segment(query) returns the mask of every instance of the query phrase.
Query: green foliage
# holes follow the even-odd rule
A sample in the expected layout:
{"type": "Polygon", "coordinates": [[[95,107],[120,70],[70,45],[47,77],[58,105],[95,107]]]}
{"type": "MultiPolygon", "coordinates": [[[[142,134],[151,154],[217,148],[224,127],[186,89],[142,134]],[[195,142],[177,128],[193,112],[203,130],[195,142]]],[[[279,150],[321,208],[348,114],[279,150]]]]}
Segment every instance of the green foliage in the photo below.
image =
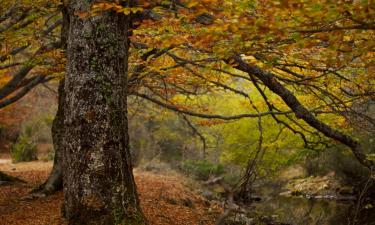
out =
{"type": "Polygon", "coordinates": [[[178,160],[181,158],[181,151],[180,151],[182,148],[183,142],[180,140],[169,138],[164,138],[166,139],[161,139],[158,143],[160,147],[161,151],[161,159],[165,161],[169,161],[178,160]]]}
{"type": "Polygon", "coordinates": [[[30,161],[37,160],[37,148],[36,144],[32,141],[30,137],[24,134],[18,138],[17,142],[12,144],[11,147],[11,157],[13,161],[13,162],[17,162],[30,161]]]}
{"type": "Polygon", "coordinates": [[[367,159],[373,161],[375,161],[375,154],[367,154],[367,159]]]}
{"type": "Polygon", "coordinates": [[[187,173],[193,175],[196,179],[203,180],[207,180],[211,175],[217,176],[222,175],[225,171],[223,165],[214,163],[204,160],[187,160],[182,163],[182,170],[187,173]]]}
{"type": "Polygon", "coordinates": [[[361,165],[355,158],[351,152],[348,149],[338,146],[330,148],[323,151],[318,154],[311,154],[305,158],[305,160],[303,164],[309,176],[310,175],[324,175],[330,172],[330,171],[334,171],[336,175],[340,178],[345,182],[349,184],[356,181],[364,181],[368,179],[368,170],[361,165]]]}
{"type": "Polygon", "coordinates": [[[159,160],[153,160],[148,162],[147,162],[143,164],[141,168],[146,171],[154,172],[158,173],[162,173],[165,174],[171,171],[172,171],[172,169],[170,165],[166,163],[159,160]]]}
{"type": "Polygon", "coordinates": [[[52,148],[48,148],[50,149],[47,149],[46,153],[42,155],[39,155],[39,160],[41,160],[45,162],[52,161],[54,160],[55,154],[54,149],[52,148]]]}
{"type": "MultiPolygon", "coordinates": [[[[155,112],[148,110],[146,118],[140,113],[130,118],[129,123],[130,146],[133,163],[137,166],[154,160],[168,163],[173,167],[177,165],[190,154],[193,155],[197,155],[199,150],[200,150],[201,144],[197,138],[191,134],[191,130],[180,119],[177,115],[167,111],[159,110],[156,107],[155,112]]],[[[142,108],[146,108],[154,105],[145,104],[142,108]]],[[[135,110],[132,105],[129,110],[135,110]]]]}
{"type": "MultiPolygon", "coordinates": [[[[196,159],[201,149],[201,141],[196,137],[192,136],[191,131],[187,125],[175,114],[161,110],[154,114],[148,110],[147,114],[153,119],[147,119],[144,124],[145,119],[141,117],[131,119],[129,132],[133,158],[136,162],[151,160],[155,157],[174,166],[185,160],[192,159],[196,159]]],[[[257,149],[259,134],[257,118],[251,118],[227,122],[218,121],[218,124],[210,125],[213,120],[203,120],[199,118],[189,118],[199,132],[204,136],[207,142],[207,160],[219,162],[227,167],[240,169],[238,172],[246,167],[247,161],[253,157],[257,149]]],[[[293,134],[285,128],[281,133],[282,127],[274,121],[272,117],[265,117],[262,119],[263,135],[263,145],[264,153],[257,168],[261,174],[273,174],[283,167],[301,161],[306,155],[311,153],[311,151],[303,149],[303,144],[299,137],[293,134]]],[[[222,93],[219,95],[214,95],[184,98],[184,96],[175,96],[175,99],[186,102],[190,105],[195,105],[203,107],[207,105],[216,113],[222,115],[235,115],[249,112],[248,101],[238,96],[226,93],[222,93]]],[[[253,93],[252,97],[256,101],[260,99],[259,95],[253,93]]],[[[257,107],[266,111],[266,105],[258,104],[257,107]]],[[[233,85],[243,85],[240,83],[234,83],[233,85]]],[[[145,108],[153,106],[146,104],[145,108]]]]}
{"type": "MultiPolygon", "coordinates": [[[[238,166],[242,168],[246,167],[248,160],[253,158],[257,151],[258,142],[260,134],[258,127],[257,118],[248,118],[240,120],[222,123],[214,126],[202,127],[201,129],[205,131],[208,141],[208,146],[213,146],[220,151],[220,162],[228,166],[238,166]]],[[[297,162],[312,151],[304,150],[303,143],[298,136],[294,135],[288,130],[283,128],[270,117],[264,117],[262,120],[263,139],[261,156],[257,168],[261,174],[268,174],[279,171],[281,167],[290,165],[297,162]]],[[[234,96],[228,95],[217,97],[213,96],[207,97],[207,101],[215,111],[223,115],[234,115],[249,112],[248,102],[242,98],[234,96]]],[[[261,97],[254,92],[251,97],[257,102],[261,97]]],[[[266,111],[266,105],[258,103],[257,107],[266,111]]],[[[270,97],[271,101],[274,98],[270,97]]]]}
{"type": "Polygon", "coordinates": [[[50,113],[42,112],[44,113],[37,114],[31,117],[24,122],[21,127],[20,134],[16,140],[11,146],[11,157],[14,162],[31,161],[37,159],[37,155],[38,150],[37,146],[39,145],[39,154],[40,152],[39,158],[44,161],[53,160],[54,154],[53,146],[52,145],[51,128],[54,117],[50,113]]]}
{"type": "Polygon", "coordinates": [[[42,113],[40,114],[35,116],[31,118],[26,122],[23,125],[22,130],[22,134],[23,134],[31,138],[34,142],[45,143],[50,143],[52,142],[51,137],[51,128],[54,116],[50,114],[46,113],[42,113]]]}

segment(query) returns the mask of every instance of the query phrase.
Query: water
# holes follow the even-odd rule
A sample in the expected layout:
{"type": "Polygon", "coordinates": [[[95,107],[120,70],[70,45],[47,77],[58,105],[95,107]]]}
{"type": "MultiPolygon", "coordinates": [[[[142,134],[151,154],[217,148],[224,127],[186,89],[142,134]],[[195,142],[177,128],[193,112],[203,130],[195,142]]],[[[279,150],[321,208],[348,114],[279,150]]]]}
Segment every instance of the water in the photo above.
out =
{"type": "MultiPolygon", "coordinates": [[[[274,183],[272,184],[261,184],[255,188],[256,192],[260,196],[262,200],[253,204],[256,214],[266,216],[270,218],[274,221],[280,222],[285,224],[298,225],[353,225],[353,219],[355,212],[357,212],[357,218],[355,225],[375,225],[375,204],[368,208],[362,208],[358,212],[356,211],[357,201],[341,201],[333,199],[310,199],[305,197],[282,195],[279,194],[284,191],[281,183],[274,183]]],[[[373,202],[374,195],[365,197],[364,202],[373,202]]],[[[355,196],[346,196],[350,198],[355,196]]]]}
{"type": "Polygon", "coordinates": [[[276,196],[270,196],[268,197],[264,197],[262,201],[254,204],[256,210],[259,214],[271,217],[276,221],[288,224],[299,225],[342,225],[349,224],[349,211],[354,203],[350,202],[341,202],[333,200],[312,199],[308,199],[300,197],[276,196]]]}

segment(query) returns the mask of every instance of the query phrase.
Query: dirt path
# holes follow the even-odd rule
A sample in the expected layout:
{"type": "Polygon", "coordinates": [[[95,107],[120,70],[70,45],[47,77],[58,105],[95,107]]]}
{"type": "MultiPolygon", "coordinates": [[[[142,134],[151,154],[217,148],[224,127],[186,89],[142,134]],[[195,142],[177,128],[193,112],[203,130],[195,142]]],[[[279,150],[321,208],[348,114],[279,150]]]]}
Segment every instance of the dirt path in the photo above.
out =
{"type": "MultiPolygon", "coordinates": [[[[141,201],[142,207],[151,225],[209,225],[214,224],[214,219],[218,211],[218,207],[212,206],[202,198],[190,191],[182,182],[183,178],[178,175],[159,175],[149,172],[136,171],[135,176],[141,201]]],[[[63,196],[61,192],[51,196],[42,199],[32,200],[21,200],[32,188],[44,181],[47,177],[52,165],[50,162],[42,162],[40,161],[27,163],[11,164],[9,160],[3,158],[0,164],[0,170],[10,175],[16,176],[26,181],[26,184],[19,183],[5,186],[0,186],[0,224],[9,225],[51,225],[64,224],[63,220],[60,216],[60,207],[62,202],[63,196]]]]}

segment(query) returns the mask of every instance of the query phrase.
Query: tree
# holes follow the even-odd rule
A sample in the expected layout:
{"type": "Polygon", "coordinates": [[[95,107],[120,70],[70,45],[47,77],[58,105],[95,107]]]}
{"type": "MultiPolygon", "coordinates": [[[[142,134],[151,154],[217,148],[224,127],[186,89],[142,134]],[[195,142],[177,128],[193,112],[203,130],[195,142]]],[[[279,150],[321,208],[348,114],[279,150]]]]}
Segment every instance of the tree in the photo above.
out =
{"type": "MultiPolygon", "coordinates": [[[[65,83],[65,93],[66,91],[64,130],[65,130],[63,159],[64,183],[64,207],[65,215],[69,224],[146,224],[144,217],[140,208],[132,171],[132,166],[128,144],[127,121],[127,69],[129,44],[128,35],[130,23],[130,18],[124,14],[119,14],[109,11],[93,17],[83,17],[79,14],[91,11],[91,3],[84,0],[73,0],[64,5],[69,23],[69,29],[67,47],[67,65],[65,83]]],[[[129,0],[122,6],[131,7],[129,0]]]]}
{"type": "Polygon", "coordinates": [[[370,103],[374,97],[374,86],[369,81],[374,79],[373,64],[372,38],[374,27],[374,12],[372,4],[368,1],[353,1],[334,3],[327,1],[316,2],[312,1],[308,2],[298,0],[282,1],[200,1],[191,1],[168,1],[170,5],[169,10],[158,10],[161,19],[144,22],[132,38],[135,42],[146,43],[147,47],[166,50],[164,61],[167,65],[158,66],[152,60],[150,76],[143,79],[144,87],[136,91],[136,95],[172,109],[193,116],[226,120],[248,117],[272,116],[277,123],[300,136],[305,143],[306,148],[322,147],[330,143],[325,136],[350,147],[355,157],[365,166],[370,169],[374,164],[368,157],[369,150],[365,150],[345,126],[356,127],[352,117],[361,117],[369,124],[374,124],[374,118],[358,111],[353,105],[370,103]],[[251,92],[229,85],[231,79],[240,80],[243,87],[254,90],[262,96],[264,102],[259,112],[229,117],[206,115],[189,111],[172,99],[177,93],[172,90],[173,86],[182,86],[186,93],[199,94],[191,83],[193,77],[201,81],[251,99],[251,92]],[[329,117],[343,122],[334,124],[324,117],[329,117]],[[154,27],[163,27],[163,29],[151,29],[154,27]]]}
{"type": "MultiPolygon", "coordinates": [[[[9,110],[4,108],[18,101],[38,85],[52,80],[61,74],[63,70],[63,61],[59,49],[61,46],[60,38],[55,35],[62,22],[59,18],[59,14],[57,8],[58,1],[41,1],[37,3],[33,3],[28,1],[4,1],[0,7],[0,38],[1,42],[0,47],[0,110],[9,110]]],[[[62,176],[51,176],[44,186],[37,189],[45,193],[53,192],[59,184],[62,184],[62,176]]],[[[57,163],[52,174],[57,174],[59,166],[57,163]]],[[[55,149],[59,142],[55,138],[55,149]]],[[[58,162],[59,156],[54,160],[58,162]]],[[[60,129],[56,126],[55,130],[60,129]]]]}
{"type": "MultiPolygon", "coordinates": [[[[373,29],[371,11],[361,9],[370,7],[368,3],[348,2],[333,6],[331,2],[318,3],[297,1],[267,1],[260,5],[258,1],[240,1],[234,4],[230,1],[204,1],[170,1],[156,2],[141,1],[143,21],[133,36],[133,46],[142,54],[132,59],[139,64],[133,68],[128,85],[129,93],[140,97],[173,111],[190,116],[210,119],[229,120],[244,118],[257,118],[261,116],[271,116],[280,126],[280,130],[287,129],[301,137],[307,148],[325,147],[329,142],[323,135],[334,139],[350,147],[359,161],[367,167],[372,165],[359,143],[342,129],[354,117],[360,117],[368,123],[374,124],[374,119],[355,110],[352,105],[368,102],[374,95],[373,87],[368,81],[372,79],[371,55],[369,38],[373,29]],[[224,90],[249,99],[254,94],[230,85],[231,79],[236,79],[249,89],[255,89],[263,98],[263,112],[254,112],[231,116],[203,113],[199,109],[174,100],[174,96],[199,96],[211,92],[224,90]],[[324,120],[325,114],[344,122],[337,125],[324,120]],[[235,68],[246,72],[246,77],[235,68]],[[238,24],[238,17],[243,18],[238,24]],[[270,91],[262,87],[268,87],[270,91]]],[[[96,8],[124,13],[124,8],[120,5],[108,2],[97,4],[96,8]]],[[[351,122],[350,127],[358,125],[351,122]]]]}
{"type": "Polygon", "coordinates": [[[57,1],[43,1],[36,3],[25,1],[5,1],[0,8],[0,38],[2,41],[0,47],[0,109],[5,107],[19,100],[31,90],[38,85],[49,81],[59,75],[63,70],[63,61],[59,49],[61,45],[59,38],[55,36],[57,29],[61,24],[62,20],[58,18],[59,13],[56,13],[57,5],[57,1]]]}
{"type": "MultiPolygon", "coordinates": [[[[373,81],[373,46],[371,39],[374,28],[373,6],[367,1],[352,1],[333,3],[331,1],[309,2],[297,0],[281,1],[218,1],[214,0],[202,1],[139,1],[139,8],[132,10],[140,13],[143,20],[132,37],[135,54],[132,60],[138,64],[133,68],[128,85],[129,94],[135,95],[176,112],[192,117],[221,120],[229,120],[270,116],[280,125],[280,130],[285,128],[300,136],[308,149],[332,143],[324,135],[349,146],[359,161],[367,167],[371,167],[373,163],[369,161],[360,144],[345,126],[354,127],[358,124],[351,122],[353,117],[362,118],[366,123],[375,124],[373,118],[360,112],[353,107],[370,101],[374,98],[373,81]],[[256,92],[264,98],[258,111],[254,111],[232,116],[211,114],[201,108],[183,104],[191,95],[198,96],[217,91],[227,91],[251,100],[251,96],[256,92]],[[235,78],[243,87],[237,87],[230,84],[235,78]],[[188,96],[182,101],[178,101],[178,96],[188,96]],[[330,121],[341,121],[334,124],[330,121]]],[[[132,11],[114,2],[100,2],[95,8],[125,14],[132,11]]],[[[91,12],[76,12],[84,17],[91,12]]]]}
{"type": "Polygon", "coordinates": [[[65,108],[65,92],[64,88],[65,84],[65,79],[60,81],[58,89],[58,106],[56,114],[52,124],[51,130],[54,152],[55,152],[53,166],[49,176],[45,182],[41,185],[30,192],[29,197],[43,197],[55,193],[63,188],[63,154],[65,150],[64,140],[65,132],[64,128],[65,108]]]}
{"type": "MultiPolygon", "coordinates": [[[[37,3],[26,1],[5,1],[0,8],[1,15],[0,20],[0,39],[2,40],[0,52],[0,109],[5,110],[9,110],[6,107],[16,102],[31,91],[36,86],[56,79],[56,77],[60,78],[64,68],[64,60],[60,50],[62,46],[61,39],[58,34],[60,26],[63,21],[60,17],[60,12],[58,8],[59,1],[41,1],[37,3]]],[[[61,163],[60,150],[56,150],[54,167],[49,178],[45,183],[33,191],[34,196],[41,193],[46,194],[50,193],[62,188],[61,163]]],[[[59,149],[61,144],[61,116],[56,118],[52,129],[54,146],[55,149],[59,149]]]]}

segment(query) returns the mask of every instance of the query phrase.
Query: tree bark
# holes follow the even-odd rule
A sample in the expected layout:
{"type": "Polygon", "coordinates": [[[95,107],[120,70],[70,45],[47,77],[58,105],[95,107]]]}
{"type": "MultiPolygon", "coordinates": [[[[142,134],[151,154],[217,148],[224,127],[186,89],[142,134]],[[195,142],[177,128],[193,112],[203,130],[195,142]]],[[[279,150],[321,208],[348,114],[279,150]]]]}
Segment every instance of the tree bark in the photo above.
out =
{"type": "Polygon", "coordinates": [[[129,17],[109,10],[93,17],[84,18],[79,16],[79,12],[89,12],[91,1],[83,0],[71,0],[66,7],[70,23],[67,50],[67,63],[65,83],[66,100],[64,128],[65,132],[64,142],[65,148],[63,155],[64,209],[68,224],[119,224],[136,225],[147,224],[140,207],[134,180],[128,142],[127,102],[127,71],[129,42],[128,38],[129,22],[129,17]]]}
{"type": "Polygon", "coordinates": [[[64,111],[65,101],[64,79],[60,81],[58,91],[59,98],[58,99],[58,107],[52,126],[51,130],[54,149],[55,153],[53,167],[51,172],[48,178],[42,185],[35,189],[30,193],[30,197],[41,197],[52,194],[62,189],[63,187],[62,161],[62,156],[64,149],[64,120],[65,116],[64,111]]]}
{"type": "MultiPolygon", "coordinates": [[[[59,82],[58,93],[58,107],[52,126],[51,130],[54,149],[55,153],[53,167],[51,172],[49,176],[45,182],[34,190],[32,190],[29,196],[30,198],[39,197],[43,197],[55,193],[63,188],[63,173],[62,175],[63,165],[64,137],[65,133],[64,128],[65,112],[65,79],[63,79],[59,82]]],[[[65,51],[67,48],[67,42],[69,31],[69,19],[68,14],[66,10],[68,8],[64,7],[62,9],[62,14],[61,39],[61,46],[65,51]]]]}

